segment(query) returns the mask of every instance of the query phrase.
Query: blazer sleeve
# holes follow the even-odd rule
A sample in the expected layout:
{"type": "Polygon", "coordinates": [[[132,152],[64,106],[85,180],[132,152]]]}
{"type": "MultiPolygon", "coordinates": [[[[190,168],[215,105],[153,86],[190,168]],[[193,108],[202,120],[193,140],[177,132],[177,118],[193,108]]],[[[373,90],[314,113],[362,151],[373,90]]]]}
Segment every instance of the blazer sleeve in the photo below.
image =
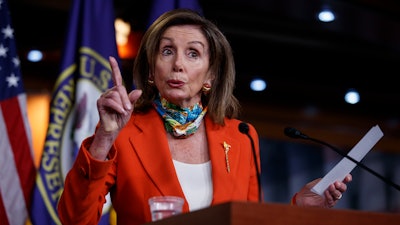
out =
{"type": "Polygon", "coordinates": [[[107,161],[100,161],[93,159],[88,151],[89,146],[92,143],[93,137],[89,137],[83,141],[76,159],[71,169],[65,178],[64,189],[58,204],[58,211],[60,220],[62,224],[97,224],[101,218],[103,206],[106,201],[105,197],[109,191],[109,189],[115,182],[115,166],[114,162],[117,153],[113,147],[108,156],[109,160],[107,161]]]}

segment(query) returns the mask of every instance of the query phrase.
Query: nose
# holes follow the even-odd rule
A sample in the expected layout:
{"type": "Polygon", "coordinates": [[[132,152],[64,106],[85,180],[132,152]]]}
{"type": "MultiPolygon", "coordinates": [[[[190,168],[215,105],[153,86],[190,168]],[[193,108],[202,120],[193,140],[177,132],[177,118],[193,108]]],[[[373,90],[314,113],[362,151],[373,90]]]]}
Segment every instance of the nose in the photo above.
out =
{"type": "Polygon", "coordinates": [[[182,54],[176,54],[173,67],[173,71],[176,72],[182,72],[183,70],[183,61],[182,54]]]}

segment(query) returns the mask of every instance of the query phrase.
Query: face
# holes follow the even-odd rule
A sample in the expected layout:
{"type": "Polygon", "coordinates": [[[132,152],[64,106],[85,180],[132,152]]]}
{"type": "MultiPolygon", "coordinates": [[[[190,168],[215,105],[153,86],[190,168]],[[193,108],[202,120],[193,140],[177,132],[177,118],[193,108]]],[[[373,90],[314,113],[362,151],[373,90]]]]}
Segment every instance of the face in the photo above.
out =
{"type": "Polygon", "coordinates": [[[170,102],[183,107],[188,107],[200,102],[201,96],[201,90],[204,83],[211,84],[211,77],[209,73],[209,47],[206,39],[199,28],[193,25],[171,26],[164,33],[160,41],[160,48],[157,55],[155,69],[153,77],[154,82],[161,95],[170,102]]]}

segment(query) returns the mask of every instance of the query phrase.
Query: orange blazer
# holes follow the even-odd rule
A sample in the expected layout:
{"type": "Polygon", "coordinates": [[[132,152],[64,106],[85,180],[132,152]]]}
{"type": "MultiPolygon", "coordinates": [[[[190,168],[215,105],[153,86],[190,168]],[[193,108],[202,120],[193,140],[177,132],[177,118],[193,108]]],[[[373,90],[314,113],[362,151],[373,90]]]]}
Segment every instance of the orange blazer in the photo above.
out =
{"type": "MultiPolygon", "coordinates": [[[[64,189],[58,205],[58,211],[61,222],[66,225],[79,224],[97,224],[100,219],[106,195],[110,192],[112,205],[117,215],[117,224],[135,225],[151,222],[151,217],[148,199],[153,196],[162,195],[173,195],[185,198],[178,179],[170,153],[163,121],[153,108],[148,114],[135,113],[119,135],[114,144],[109,154],[108,161],[99,161],[92,158],[88,152],[93,137],[86,138],[81,146],[80,150],[73,166],[67,175],[65,181],[64,189]]],[[[236,119],[225,119],[225,126],[215,125],[208,116],[204,118],[212,169],[213,195],[212,205],[230,201],[257,201],[259,196],[256,172],[250,139],[244,134],[239,131],[238,127],[241,121],[236,119]],[[224,145],[224,141],[231,146],[228,153],[230,173],[227,169],[224,145]]],[[[249,123],[249,133],[253,138],[259,164],[259,144],[258,135],[254,127],[249,123]]],[[[186,200],[183,207],[183,213],[190,211],[186,200]]]]}

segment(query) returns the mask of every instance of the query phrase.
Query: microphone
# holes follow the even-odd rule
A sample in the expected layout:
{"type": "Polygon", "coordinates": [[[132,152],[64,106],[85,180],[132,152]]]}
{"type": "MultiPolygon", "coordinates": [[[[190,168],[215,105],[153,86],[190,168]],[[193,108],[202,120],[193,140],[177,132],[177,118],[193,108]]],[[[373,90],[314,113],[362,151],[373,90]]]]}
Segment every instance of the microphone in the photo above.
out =
{"type": "Polygon", "coordinates": [[[238,127],[240,132],[246,135],[250,139],[252,150],[253,155],[253,159],[255,164],[257,179],[259,194],[259,202],[262,202],[262,193],[260,175],[260,170],[258,164],[258,162],[253,138],[250,136],[249,131],[249,126],[247,123],[243,122],[241,122],[238,127]]]}
{"type": "Polygon", "coordinates": [[[342,156],[350,160],[356,164],[358,166],[364,169],[380,179],[398,190],[400,190],[400,186],[373,170],[366,166],[362,163],[356,160],[344,152],[333,146],[325,142],[308,136],[296,129],[291,127],[286,127],[284,130],[285,135],[292,138],[299,138],[312,141],[326,146],[333,150],[342,156]]]}

